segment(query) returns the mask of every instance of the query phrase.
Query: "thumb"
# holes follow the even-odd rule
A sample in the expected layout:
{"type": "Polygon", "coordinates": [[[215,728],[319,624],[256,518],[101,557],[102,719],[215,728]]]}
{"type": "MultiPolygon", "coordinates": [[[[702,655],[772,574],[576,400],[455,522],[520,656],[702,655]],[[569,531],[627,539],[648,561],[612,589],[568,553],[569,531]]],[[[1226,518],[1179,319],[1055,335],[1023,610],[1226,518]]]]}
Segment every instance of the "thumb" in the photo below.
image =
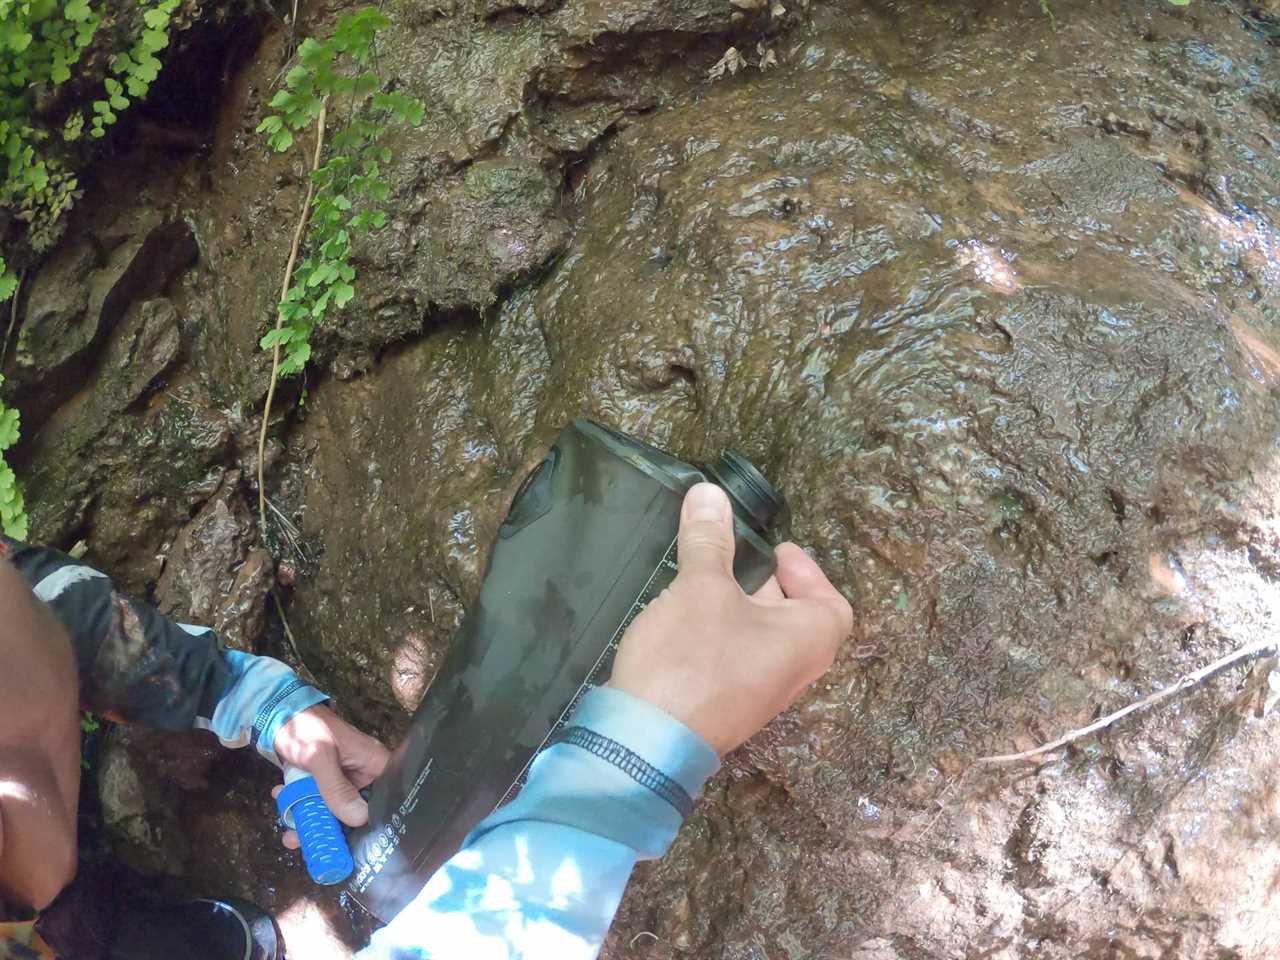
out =
{"type": "Polygon", "coordinates": [[[733,576],[734,536],[731,505],[725,492],[712,483],[698,483],[687,492],[682,506],[678,543],[678,561],[680,572],[733,576]]]}
{"type": "Polygon", "coordinates": [[[336,752],[325,751],[315,757],[310,773],[315,779],[322,797],[334,816],[347,825],[353,827],[362,826],[368,822],[368,805],[360,795],[356,786],[349,781],[342,769],[336,752]]]}

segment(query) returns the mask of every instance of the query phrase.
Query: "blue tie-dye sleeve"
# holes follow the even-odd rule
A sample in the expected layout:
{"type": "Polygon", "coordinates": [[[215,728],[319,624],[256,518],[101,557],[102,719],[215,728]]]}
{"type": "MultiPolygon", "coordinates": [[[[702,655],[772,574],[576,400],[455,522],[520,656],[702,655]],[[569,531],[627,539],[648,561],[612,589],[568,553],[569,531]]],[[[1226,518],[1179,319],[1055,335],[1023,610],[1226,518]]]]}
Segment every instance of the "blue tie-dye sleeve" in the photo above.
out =
{"type": "Polygon", "coordinates": [[[389,925],[378,932],[358,960],[588,960],[597,955],[636,861],[664,855],[705,780],[718,769],[719,761],[711,747],[689,729],[649,703],[608,687],[589,692],[556,741],[534,761],[526,787],[514,801],[494,813],[472,832],[460,850],[389,925]]]}

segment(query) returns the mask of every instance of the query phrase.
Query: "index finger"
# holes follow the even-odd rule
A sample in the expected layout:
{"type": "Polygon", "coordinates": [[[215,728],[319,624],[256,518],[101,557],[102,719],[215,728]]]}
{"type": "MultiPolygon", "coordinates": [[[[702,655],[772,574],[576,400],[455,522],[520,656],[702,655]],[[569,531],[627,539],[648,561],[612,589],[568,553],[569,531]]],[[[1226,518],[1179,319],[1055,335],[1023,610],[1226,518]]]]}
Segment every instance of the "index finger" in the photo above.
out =
{"type": "Polygon", "coordinates": [[[841,632],[840,640],[849,634],[853,627],[853,613],[849,602],[831,583],[817,563],[796,544],[787,542],[776,547],[777,565],[776,577],[785,596],[790,599],[817,601],[831,611],[841,632]]]}

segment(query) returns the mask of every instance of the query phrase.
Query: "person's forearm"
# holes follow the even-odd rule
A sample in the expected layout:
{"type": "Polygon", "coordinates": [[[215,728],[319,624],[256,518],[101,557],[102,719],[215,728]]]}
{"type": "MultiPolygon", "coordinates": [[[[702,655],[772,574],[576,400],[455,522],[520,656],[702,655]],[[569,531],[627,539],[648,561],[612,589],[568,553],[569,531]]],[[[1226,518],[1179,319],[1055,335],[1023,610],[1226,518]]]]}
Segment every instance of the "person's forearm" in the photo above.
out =
{"type": "Polygon", "coordinates": [[[79,669],[79,697],[84,708],[118,720],[171,729],[190,729],[198,716],[209,716],[232,680],[213,637],[199,637],[160,616],[154,609],[119,592],[105,575],[57,551],[3,539],[12,563],[28,584],[28,588],[61,622],[71,639],[79,669]]]}
{"type": "Polygon", "coordinates": [[[70,634],[80,673],[79,694],[84,708],[116,720],[175,730],[198,728],[213,730],[229,747],[252,745],[274,762],[272,746],[276,729],[298,712],[328,698],[300,681],[287,666],[275,660],[223,649],[211,629],[172,622],[149,605],[118,591],[107,576],[57,551],[0,538],[33,595],[45,603],[70,634]]]}
{"type": "Polygon", "coordinates": [[[515,800],[486,819],[470,834],[462,850],[434,875],[418,897],[378,934],[358,960],[516,960],[589,960],[598,953],[636,860],[661,856],[669,846],[703,782],[719,765],[714,751],[689,729],[650,705],[618,691],[606,689],[588,694],[569,724],[566,740],[547,748],[534,763],[526,787],[515,800]]]}

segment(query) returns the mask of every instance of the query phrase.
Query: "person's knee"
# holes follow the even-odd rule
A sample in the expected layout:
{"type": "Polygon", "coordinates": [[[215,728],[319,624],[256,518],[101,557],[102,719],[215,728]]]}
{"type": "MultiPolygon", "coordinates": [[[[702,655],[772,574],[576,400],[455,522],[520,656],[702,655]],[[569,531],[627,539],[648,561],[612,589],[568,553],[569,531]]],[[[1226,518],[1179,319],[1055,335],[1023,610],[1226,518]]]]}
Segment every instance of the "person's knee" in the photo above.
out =
{"type": "Polygon", "coordinates": [[[31,880],[33,885],[29,897],[32,907],[38,911],[46,909],[75,878],[78,865],[78,854],[74,835],[68,835],[64,843],[58,844],[56,849],[50,852],[50,857],[46,868],[39,871],[31,880]]]}
{"type": "Polygon", "coordinates": [[[77,865],[76,797],[67,795],[47,756],[34,750],[0,749],[0,891],[39,910],[46,906],[74,879],[77,865]]]}
{"type": "Polygon", "coordinates": [[[76,818],[81,768],[77,670],[69,638],[53,614],[33,596],[29,585],[8,562],[0,559],[0,649],[6,668],[0,672],[0,892],[37,908],[51,902],[75,874],[76,865],[76,818]]]}
{"type": "Polygon", "coordinates": [[[49,866],[43,888],[39,892],[39,903],[35,904],[37,909],[43,909],[57,897],[59,893],[74,881],[78,866],[78,838],[76,832],[75,821],[67,823],[65,830],[60,834],[60,840],[51,852],[49,866]]]}

